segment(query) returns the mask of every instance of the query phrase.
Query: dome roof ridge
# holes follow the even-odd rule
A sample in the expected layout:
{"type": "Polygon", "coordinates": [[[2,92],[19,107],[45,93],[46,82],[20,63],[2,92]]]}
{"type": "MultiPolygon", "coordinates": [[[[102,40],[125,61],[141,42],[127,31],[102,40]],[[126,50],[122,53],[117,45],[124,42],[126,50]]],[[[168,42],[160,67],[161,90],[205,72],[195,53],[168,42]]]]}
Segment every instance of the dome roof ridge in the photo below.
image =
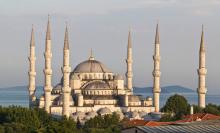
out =
{"type": "Polygon", "coordinates": [[[84,61],[77,65],[73,71],[73,72],[78,73],[112,73],[104,64],[97,60],[96,61],[93,57],[93,59],[89,59],[85,61],[84,61]]]}

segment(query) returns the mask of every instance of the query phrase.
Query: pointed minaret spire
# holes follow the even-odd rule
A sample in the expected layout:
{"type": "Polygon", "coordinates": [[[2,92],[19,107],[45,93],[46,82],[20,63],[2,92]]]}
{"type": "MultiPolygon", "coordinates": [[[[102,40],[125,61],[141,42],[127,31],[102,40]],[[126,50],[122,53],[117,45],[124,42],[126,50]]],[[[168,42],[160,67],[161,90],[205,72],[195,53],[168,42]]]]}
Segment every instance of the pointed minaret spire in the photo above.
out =
{"type": "Polygon", "coordinates": [[[69,49],[69,45],[68,32],[68,28],[66,24],[65,34],[64,43],[64,49],[69,49]]]}
{"type": "Polygon", "coordinates": [[[32,24],[31,38],[30,43],[30,48],[29,63],[30,64],[29,67],[29,74],[28,72],[29,78],[29,83],[28,87],[29,93],[29,107],[33,107],[35,103],[36,98],[35,95],[36,86],[35,83],[36,76],[35,65],[36,56],[35,55],[35,49],[34,34],[34,29],[32,24]]]}
{"type": "Polygon", "coordinates": [[[201,37],[200,48],[200,52],[204,51],[205,52],[204,39],[204,26],[202,24],[202,30],[201,37]]]}
{"type": "Polygon", "coordinates": [[[156,44],[160,44],[159,31],[159,23],[158,21],[156,28],[155,43],[156,44]]]}
{"type": "Polygon", "coordinates": [[[71,71],[70,62],[70,57],[69,46],[68,33],[68,29],[66,24],[65,36],[64,41],[63,58],[63,65],[62,69],[63,75],[63,86],[62,90],[63,96],[63,103],[62,114],[68,118],[69,118],[70,112],[69,108],[70,104],[69,102],[71,89],[70,86],[69,76],[71,71]]]}
{"type": "Polygon", "coordinates": [[[199,81],[198,86],[199,84],[198,88],[197,93],[198,91],[198,106],[202,108],[205,108],[206,105],[205,100],[205,96],[207,91],[206,84],[206,73],[207,75],[206,62],[205,64],[206,60],[205,46],[204,41],[204,33],[203,24],[202,27],[201,40],[200,44],[199,59],[199,67],[198,71],[199,81]]]}
{"type": "Polygon", "coordinates": [[[44,107],[46,112],[47,111],[49,114],[51,110],[50,111],[51,103],[51,92],[53,87],[52,86],[52,54],[51,47],[52,43],[51,45],[50,24],[50,19],[48,15],[48,21],[46,34],[45,51],[44,55],[45,59],[45,64],[44,73],[45,77],[44,90],[45,102],[44,107]]]}
{"type": "Polygon", "coordinates": [[[161,89],[160,86],[160,78],[161,74],[160,69],[160,44],[159,35],[158,22],[156,28],[155,42],[155,46],[153,58],[154,62],[154,69],[152,75],[153,73],[153,82],[154,80],[153,85],[153,103],[155,107],[155,112],[159,112],[160,108],[159,104],[160,102],[159,103],[161,89]]]}
{"type": "Polygon", "coordinates": [[[132,83],[132,79],[133,75],[132,70],[132,64],[133,60],[132,59],[132,49],[131,34],[131,28],[129,27],[128,39],[127,52],[127,60],[126,58],[127,67],[126,78],[127,88],[130,93],[132,93],[132,87],[133,89],[132,83]]]}
{"type": "Polygon", "coordinates": [[[50,36],[51,31],[50,24],[50,15],[48,15],[48,19],[47,28],[46,36],[46,40],[51,40],[51,34],[50,36]]]}
{"type": "Polygon", "coordinates": [[[31,38],[30,44],[31,46],[35,46],[34,31],[34,27],[32,23],[32,25],[31,38]]]}
{"type": "Polygon", "coordinates": [[[131,28],[129,27],[128,42],[128,48],[132,48],[131,35],[131,28]]]}

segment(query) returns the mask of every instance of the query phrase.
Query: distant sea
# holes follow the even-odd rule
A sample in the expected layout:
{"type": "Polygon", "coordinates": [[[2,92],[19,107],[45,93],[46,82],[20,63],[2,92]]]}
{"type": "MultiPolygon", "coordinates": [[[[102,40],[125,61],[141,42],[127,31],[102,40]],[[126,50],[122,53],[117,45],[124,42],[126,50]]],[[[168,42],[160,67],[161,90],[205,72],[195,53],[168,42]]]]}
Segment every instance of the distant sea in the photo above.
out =
{"type": "MultiPolygon", "coordinates": [[[[10,88],[1,88],[0,91],[0,105],[3,106],[8,106],[13,105],[25,107],[28,107],[29,103],[28,102],[28,93],[27,88],[23,87],[14,87],[10,88]]],[[[181,95],[182,95],[187,99],[190,104],[197,104],[198,98],[197,93],[195,92],[191,93],[177,93],[181,95]]],[[[220,105],[220,95],[211,94],[207,94],[206,99],[206,103],[211,103],[215,104],[220,105]]],[[[175,94],[173,93],[161,93],[160,100],[160,107],[162,107],[170,96],[175,94]]],[[[137,92],[137,91],[133,94],[142,95],[145,97],[150,96],[152,97],[152,93],[146,92],[148,93],[143,93],[143,91],[139,92],[137,92]]],[[[38,87],[40,88],[37,88],[36,95],[39,97],[43,92],[42,88],[38,87]]]]}

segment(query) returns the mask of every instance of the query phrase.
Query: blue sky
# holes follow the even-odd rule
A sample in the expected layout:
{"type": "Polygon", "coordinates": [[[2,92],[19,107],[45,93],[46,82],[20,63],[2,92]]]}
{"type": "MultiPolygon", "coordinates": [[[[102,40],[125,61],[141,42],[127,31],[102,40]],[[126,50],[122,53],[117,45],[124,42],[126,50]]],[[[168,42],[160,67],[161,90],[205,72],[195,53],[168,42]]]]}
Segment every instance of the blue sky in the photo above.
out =
{"type": "Polygon", "coordinates": [[[172,85],[180,85],[194,89],[197,89],[197,82],[198,54],[201,30],[201,25],[204,24],[205,28],[205,39],[207,51],[207,67],[208,71],[207,80],[208,93],[220,93],[219,88],[220,84],[219,79],[220,69],[219,53],[220,47],[220,20],[219,16],[220,8],[220,0],[104,0],[45,0],[0,0],[0,43],[1,47],[0,52],[0,74],[0,83],[1,87],[21,85],[26,85],[28,80],[27,72],[28,70],[28,54],[30,37],[31,25],[34,24],[35,30],[37,62],[37,85],[43,85],[43,74],[44,60],[43,56],[45,39],[45,34],[47,19],[47,14],[51,15],[52,30],[53,62],[53,84],[58,83],[62,75],[61,71],[62,61],[62,51],[65,26],[66,20],[69,26],[71,50],[71,64],[72,70],[79,63],[87,59],[91,48],[93,48],[94,54],[96,59],[101,61],[113,71],[124,75],[126,68],[125,60],[128,30],[130,25],[132,28],[132,33],[134,69],[134,86],[152,86],[152,76],[153,62],[152,58],[153,52],[153,46],[155,31],[155,27],[158,19],[160,26],[161,48],[161,67],[162,75],[161,86],[172,85]]]}

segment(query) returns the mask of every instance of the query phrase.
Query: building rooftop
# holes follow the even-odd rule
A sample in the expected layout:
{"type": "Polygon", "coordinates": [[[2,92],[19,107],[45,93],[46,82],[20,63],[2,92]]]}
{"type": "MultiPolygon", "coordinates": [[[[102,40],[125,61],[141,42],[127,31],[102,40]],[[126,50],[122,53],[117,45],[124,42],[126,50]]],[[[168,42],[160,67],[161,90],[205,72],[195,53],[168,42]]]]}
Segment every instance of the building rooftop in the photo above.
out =
{"type": "Polygon", "coordinates": [[[189,125],[185,126],[187,125],[181,126],[169,125],[167,126],[158,126],[154,127],[144,126],[137,126],[136,129],[143,132],[144,133],[219,133],[220,131],[220,125],[189,125]]]}

